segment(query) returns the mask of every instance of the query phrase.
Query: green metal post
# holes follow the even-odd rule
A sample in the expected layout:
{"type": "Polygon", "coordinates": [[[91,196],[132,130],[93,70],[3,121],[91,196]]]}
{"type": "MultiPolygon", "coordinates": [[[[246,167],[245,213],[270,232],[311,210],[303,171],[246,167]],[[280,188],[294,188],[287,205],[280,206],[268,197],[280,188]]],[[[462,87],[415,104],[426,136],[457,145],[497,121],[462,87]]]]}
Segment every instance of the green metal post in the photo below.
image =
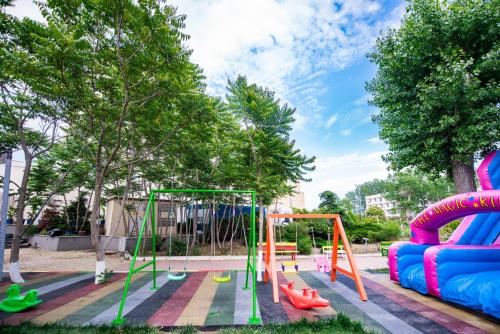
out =
{"type": "Polygon", "coordinates": [[[155,213],[156,209],[156,194],[153,190],[152,192],[152,196],[153,200],[151,213],[152,235],[152,246],[153,268],[153,287],[149,290],[158,290],[157,285],[156,278],[157,274],[156,269],[156,223],[155,221],[156,217],[155,213]]]}
{"type": "Polygon", "coordinates": [[[252,316],[249,320],[249,324],[257,325],[262,323],[261,319],[257,317],[256,310],[256,302],[257,298],[256,293],[256,234],[255,219],[256,213],[255,215],[256,195],[254,191],[251,193],[252,197],[252,201],[251,224],[251,233],[252,239],[251,237],[252,249],[252,316]]]}
{"type": "Polygon", "coordinates": [[[153,193],[151,193],[150,196],[141,228],[140,229],[133,258],[131,262],[130,268],[124,288],[117,316],[111,323],[115,325],[120,325],[124,323],[124,319],[122,318],[122,314],[131,278],[134,272],[135,263],[140,246],[140,242],[142,238],[147,221],[151,208],[151,204],[153,200],[153,193]]]}

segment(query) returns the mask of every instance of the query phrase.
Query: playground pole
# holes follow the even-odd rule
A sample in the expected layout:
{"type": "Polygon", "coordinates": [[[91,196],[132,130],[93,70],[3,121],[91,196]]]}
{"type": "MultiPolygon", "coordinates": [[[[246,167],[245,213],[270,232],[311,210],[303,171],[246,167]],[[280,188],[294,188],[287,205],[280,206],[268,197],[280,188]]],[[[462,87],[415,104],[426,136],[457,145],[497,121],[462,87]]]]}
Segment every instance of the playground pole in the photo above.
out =
{"type": "Polygon", "coordinates": [[[256,202],[256,194],[254,190],[251,194],[252,198],[251,226],[251,240],[252,262],[252,316],[249,320],[249,324],[262,324],[261,319],[257,317],[256,310],[256,288],[257,274],[255,269],[256,267],[256,231],[255,224],[256,208],[255,210],[256,202]]]}
{"type": "Polygon", "coordinates": [[[3,185],[2,202],[0,217],[0,282],[3,278],[4,253],[6,232],[6,228],[8,209],[9,192],[10,180],[12,161],[12,151],[9,149],[5,154],[5,165],[3,185]]]}

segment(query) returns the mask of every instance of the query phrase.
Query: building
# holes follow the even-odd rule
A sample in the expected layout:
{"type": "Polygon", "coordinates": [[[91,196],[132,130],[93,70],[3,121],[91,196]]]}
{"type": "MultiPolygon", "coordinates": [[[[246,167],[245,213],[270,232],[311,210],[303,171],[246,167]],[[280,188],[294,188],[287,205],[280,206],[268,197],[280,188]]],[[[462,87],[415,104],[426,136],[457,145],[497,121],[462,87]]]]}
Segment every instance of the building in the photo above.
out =
{"type": "Polygon", "coordinates": [[[305,197],[303,192],[300,187],[300,183],[296,183],[294,190],[294,193],[291,195],[276,199],[268,208],[268,212],[273,213],[277,213],[286,214],[293,213],[293,209],[305,209],[305,197]]]}
{"type": "Polygon", "coordinates": [[[373,195],[364,197],[367,211],[369,207],[374,206],[381,208],[384,212],[384,213],[387,218],[396,218],[400,216],[400,213],[396,211],[397,204],[396,201],[391,201],[386,199],[380,194],[377,194],[373,195]]]}
{"type": "MultiPolygon", "coordinates": [[[[9,189],[9,208],[17,208],[17,197],[18,188],[22,181],[24,171],[25,163],[24,161],[16,160],[12,160],[11,177],[11,181],[9,189]]],[[[54,195],[47,204],[55,207],[59,208],[64,206],[64,197],[60,195],[54,195]]],[[[65,195],[67,204],[77,199],[77,191],[72,191],[65,195]]],[[[25,208],[24,215],[25,220],[29,219],[32,209],[29,205],[25,208]]],[[[5,170],[5,165],[2,161],[0,164],[0,176],[3,178],[5,170]]],[[[0,187],[0,199],[3,191],[3,187],[0,187]]],[[[41,216],[40,214],[34,224],[37,224],[41,216]]],[[[42,209],[44,209],[48,206],[46,206],[42,209]]]]}

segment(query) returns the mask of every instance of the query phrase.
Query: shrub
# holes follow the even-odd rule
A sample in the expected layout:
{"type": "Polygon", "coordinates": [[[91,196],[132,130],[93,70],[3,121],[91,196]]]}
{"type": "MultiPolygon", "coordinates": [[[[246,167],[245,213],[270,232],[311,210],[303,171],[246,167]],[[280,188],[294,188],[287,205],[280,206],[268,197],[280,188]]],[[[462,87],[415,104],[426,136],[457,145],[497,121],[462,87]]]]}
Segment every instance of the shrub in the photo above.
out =
{"type": "MultiPolygon", "coordinates": [[[[297,242],[297,249],[300,254],[306,255],[311,254],[312,250],[312,242],[311,238],[309,234],[309,229],[306,222],[302,221],[295,221],[289,224],[282,228],[282,241],[293,242],[297,242]]],[[[279,241],[279,237],[275,236],[277,241],[279,241]]]]}
{"type": "Polygon", "coordinates": [[[382,208],[375,206],[370,206],[366,211],[366,216],[374,217],[378,217],[379,219],[384,220],[385,218],[385,214],[382,208]]]}
{"type": "Polygon", "coordinates": [[[401,234],[401,228],[399,224],[395,222],[385,222],[387,223],[383,224],[378,232],[372,235],[372,238],[376,241],[385,241],[398,240],[401,234]]]}
{"type": "Polygon", "coordinates": [[[301,236],[298,238],[297,245],[297,249],[300,255],[310,255],[312,252],[312,242],[309,236],[301,236]]]}

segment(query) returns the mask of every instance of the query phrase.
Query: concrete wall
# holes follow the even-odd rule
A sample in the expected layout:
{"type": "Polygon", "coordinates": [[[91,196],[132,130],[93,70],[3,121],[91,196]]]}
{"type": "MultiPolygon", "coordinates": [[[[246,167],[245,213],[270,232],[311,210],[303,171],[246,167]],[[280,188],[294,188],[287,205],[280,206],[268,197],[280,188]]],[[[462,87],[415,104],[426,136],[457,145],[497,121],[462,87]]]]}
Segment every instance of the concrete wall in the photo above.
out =
{"type": "MultiPolygon", "coordinates": [[[[30,241],[33,247],[37,247],[41,249],[55,251],[93,250],[90,236],[63,236],[51,237],[47,235],[42,235],[36,234],[30,237],[30,241]]],[[[136,249],[137,238],[116,237],[101,236],[101,244],[109,243],[108,244],[105,250],[110,252],[123,251],[127,251],[131,253],[136,249]]],[[[146,249],[151,249],[151,238],[146,238],[146,249]]]]}
{"type": "Polygon", "coordinates": [[[86,250],[93,249],[90,236],[69,236],[51,237],[47,235],[43,235],[35,234],[30,239],[32,247],[37,247],[44,250],[61,251],[82,250],[86,250]]]}

